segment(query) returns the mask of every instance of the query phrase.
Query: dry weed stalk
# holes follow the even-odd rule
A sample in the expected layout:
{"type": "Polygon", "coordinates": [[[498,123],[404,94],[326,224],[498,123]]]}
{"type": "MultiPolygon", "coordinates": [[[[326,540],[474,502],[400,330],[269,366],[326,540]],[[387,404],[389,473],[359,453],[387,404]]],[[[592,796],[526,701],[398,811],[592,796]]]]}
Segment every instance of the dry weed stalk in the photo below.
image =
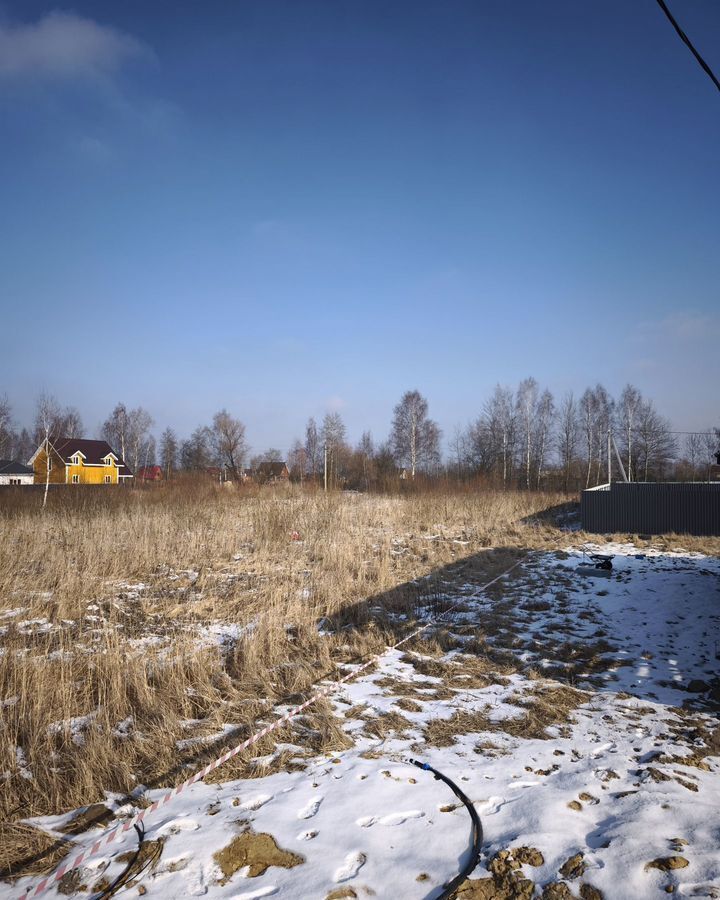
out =
{"type": "MultiPolygon", "coordinates": [[[[247,733],[258,717],[270,718],[273,704],[294,702],[322,677],[337,673],[337,663],[376,652],[401,634],[395,615],[439,603],[445,582],[457,577],[479,583],[496,574],[522,549],[560,547],[567,539],[539,515],[565,498],[532,493],[422,494],[404,497],[328,494],[297,490],[242,491],[190,483],[150,490],[52,492],[44,514],[35,493],[0,501],[0,772],[0,823],[102,801],[104,790],[129,791],[139,785],[172,784],[183,777],[209,745],[191,740],[218,733],[226,722],[236,726],[235,734],[247,733]]],[[[312,748],[343,745],[329,706],[314,713],[327,721],[308,742],[312,748]]]]}

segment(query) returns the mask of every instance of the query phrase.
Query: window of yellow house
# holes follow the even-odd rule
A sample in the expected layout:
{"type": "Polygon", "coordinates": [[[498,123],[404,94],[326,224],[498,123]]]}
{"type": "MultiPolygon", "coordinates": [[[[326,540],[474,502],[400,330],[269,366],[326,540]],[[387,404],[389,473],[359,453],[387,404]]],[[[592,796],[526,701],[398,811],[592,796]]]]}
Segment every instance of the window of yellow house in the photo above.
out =
{"type": "Polygon", "coordinates": [[[74,465],[80,465],[80,459],[78,455],[76,455],[71,458],[71,463],[74,465]]]}
{"type": "Polygon", "coordinates": [[[75,484],[79,484],[79,475],[77,474],[73,474],[72,477],[72,483],[75,484]]]}
{"type": "Polygon", "coordinates": [[[110,475],[106,475],[105,474],[104,479],[105,484],[110,484],[111,482],[111,477],[110,475]]]}

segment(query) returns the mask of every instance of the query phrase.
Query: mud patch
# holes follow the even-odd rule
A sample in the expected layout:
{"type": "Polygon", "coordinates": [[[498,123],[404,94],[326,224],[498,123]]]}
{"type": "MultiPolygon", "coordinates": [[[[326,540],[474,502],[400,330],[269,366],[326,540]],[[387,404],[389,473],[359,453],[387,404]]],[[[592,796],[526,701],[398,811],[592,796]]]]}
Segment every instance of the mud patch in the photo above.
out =
{"type": "Polygon", "coordinates": [[[248,867],[248,877],[260,877],[271,867],[292,868],[305,862],[305,857],[279,848],[271,834],[247,831],[233,839],[230,844],[215,854],[213,858],[223,873],[220,884],[226,884],[235,873],[243,868],[248,867]]]}

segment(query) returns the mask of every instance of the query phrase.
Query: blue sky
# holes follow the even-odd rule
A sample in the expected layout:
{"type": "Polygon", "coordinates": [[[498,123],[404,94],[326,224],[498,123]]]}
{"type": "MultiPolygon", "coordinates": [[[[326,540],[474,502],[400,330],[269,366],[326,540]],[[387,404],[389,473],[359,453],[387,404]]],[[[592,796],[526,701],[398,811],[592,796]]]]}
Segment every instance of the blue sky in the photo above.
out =
{"type": "MultiPolygon", "coordinates": [[[[633,381],[682,429],[706,427],[720,421],[720,255],[718,248],[720,97],[652,0],[424,2],[206,2],[202,3],[76,2],[71,6],[0,0],[0,391],[9,393],[18,422],[29,421],[42,388],[80,409],[91,435],[117,401],[148,407],[160,429],[171,424],[184,436],[223,406],[244,420],[253,450],[288,446],[309,417],[340,410],[354,441],[366,427],[384,439],[394,405],[405,390],[419,388],[445,433],[475,417],[495,383],[512,384],[531,374],[558,394],[602,381],[614,393],[633,381]]],[[[714,0],[674,1],[674,11],[709,63],[720,70],[720,9],[714,0]]]]}

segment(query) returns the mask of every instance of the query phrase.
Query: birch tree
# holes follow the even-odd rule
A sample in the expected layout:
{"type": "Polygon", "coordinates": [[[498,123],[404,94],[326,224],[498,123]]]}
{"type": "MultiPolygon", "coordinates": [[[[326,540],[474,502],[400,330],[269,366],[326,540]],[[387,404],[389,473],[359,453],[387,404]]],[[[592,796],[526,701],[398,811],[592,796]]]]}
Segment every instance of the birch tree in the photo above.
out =
{"type": "Polygon", "coordinates": [[[176,469],[179,445],[178,439],[175,431],[169,427],[163,431],[160,441],[160,457],[161,463],[166,479],[169,480],[176,469]]]}
{"type": "Polygon", "coordinates": [[[564,490],[568,493],[569,487],[570,475],[574,461],[575,461],[579,430],[578,421],[578,409],[573,393],[569,391],[562,400],[559,412],[559,448],[560,460],[563,471],[564,490]]]}
{"type": "MultiPolygon", "coordinates": [[[[141,406],[128,412],[126,437],[133,471],[137,471],[143,461],[149,454],[151,444],[154,440],[150,434],[150,430],[154,424],[152,416],[141,406]]],[[[127,459],[123,457],[126,463],[127,459]]]]}
{"type": "Polygon", "coordinates": [[[305,448],[308,464],[311,476],[315,479],[320,467],[320,440],[315,420],[312,416],[306,425],[305,448]]]}
{"type": "Polygon", "coordinates": [[[36,424],[42,434],[42,442],[45,448],[46,462],[46,474],[45,487],[42,508],[46,508],[49,487],[51,466],[51,443],[54,436],[53,429],[62,414],[58,403],[55,397],[43,392],[38,399],[36,409],[36,424]]]}
{"type": "Polygon", "coordinates": [[[537,479],[536,484],[538,491],[540,488],[542,475],[547,455],[551,450],[552,446],[555,415],[555,408],[554,399],[550,391],[545,389],[542,393],[537,404],[537,419],[535,439],[536,439],[537,455],[536,463],[537,467],[537,479]]]}
{"type": "Polygon", "coordinates": [[[440,430],[435,422],[428,418],[428,401],[417,391],[407,391],[394,409],[390,441],[397,464],[408,468],[413,479],[420,468],[431,468],[439,463],[439,450],[440,430]]]}
{"type": "Polygon", "coordinates": [[[618,423],[620,430],[622,443],[625,456],[626,473],[628,480],[632,482],[634,473],[633,442],[634,431],[637,418],[642,402],[642,396],[639,390],[628,383],[621,394],[618,406],[618,423]]]}
{"type": "MultiPolygon", "coordinates": [[[[494,464],[501,468],[503,485],[506,488],[512,475],[513,461],[515,456],[517,435],[517,417],[511,389],[496,384],[492,397],[485,405],[482,418],[485,427],[487,444],[485,450],[488,460],[492,455],[495,459],[494,464]]],[[[476,429],[475,453],[482,447],[476,442],[483,439],[482,429],[476,429]]]]}
{"type": "Polygon", "coordinates": [[[101,437],[113,448],[115,452],[119,452],[123,461],[127,462],[127,443],[129,435],[129,413],[124,403],[118,403],[101,427],[101,437]]]}
{"type": "Polygon", "coordinates": [[[327,453],[327,471],[329,484],[336,485],[340,476],[342,454],[345,449],[346,433],[346,427],[339,413],[335,412],[326,414],[324,418],[320,435],[320,439],[327,453]]]}
{"type": "Polygon", "coordinates": [[[364,431],[358,444],[356,453],[360,456],[362,463],[362,473],[363,483],[366,491],[369,490],[371,478],[371,471],[373,463],[374,453],[374,443],[370,431],[364,431]]]}
{"type": "Polygon", "coordinates": [[[11,451],[14,440],[14,435],[12,429],[12,417],[11,406],[7,394],[0,396],[0,456],[7,457],[11,456],[11,451]]]}
{"type": "Polygon", "coordinates": [[[523,380],[518,387],[516,398],[516,405],[523,432],[524,448],[525,481],[527,490],[531,488],[531,459],[533,439],[533,429],[537,403],[538,385],[534,378],[530,377],[523,380]]]}
{"type": "Polygon", "coordinates": [[[589,388],[584,391],[579,402],[581,426],[584,438],[587,463],[586,482],[586,488],[590,487],[590,482],[596,435],[597,404],[594,392],[589,388]]]}

